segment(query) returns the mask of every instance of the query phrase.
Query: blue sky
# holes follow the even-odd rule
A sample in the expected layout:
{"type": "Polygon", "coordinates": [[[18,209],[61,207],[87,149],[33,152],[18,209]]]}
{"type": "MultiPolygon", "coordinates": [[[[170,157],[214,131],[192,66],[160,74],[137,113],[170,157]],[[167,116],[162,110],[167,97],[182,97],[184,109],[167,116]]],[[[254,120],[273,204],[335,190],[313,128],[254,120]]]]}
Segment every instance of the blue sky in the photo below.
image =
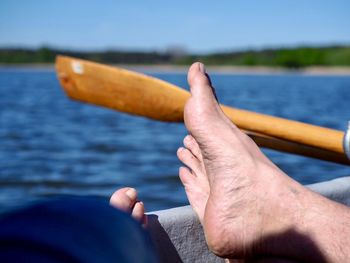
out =
{"type": "Polygon", "coordinates": [[[145,1],[93,0],[33,0],[29,1],[9,0],[0,0],[0,46],[34,46],[47,45],[64,48],[79,49],[99,49],[110,48],[152,50],[162,50],[171,46],[181,46],[192,52],[207,52],[255,48],[289,46],[305,44],[320,45],[343,43],[350,43],[350,0],[316,0],[259,0],[251,1],[247,0],[195,1],[171,1],[149,0],[145,1]]]}

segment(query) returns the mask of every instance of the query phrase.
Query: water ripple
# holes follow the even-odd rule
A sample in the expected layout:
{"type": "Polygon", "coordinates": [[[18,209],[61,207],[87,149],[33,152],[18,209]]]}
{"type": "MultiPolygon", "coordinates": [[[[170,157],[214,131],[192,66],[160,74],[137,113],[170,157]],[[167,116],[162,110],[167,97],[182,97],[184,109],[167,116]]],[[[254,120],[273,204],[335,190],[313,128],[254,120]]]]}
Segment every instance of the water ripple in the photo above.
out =
{"type": "MultiPolygon", "coordinates": [[[[148,210],[160,209],[187,204],[187,199],[177,175],[180,164],[176,156],[176,151],[187,132],[182,124],[158,122],[72,101],[66,98],[57,81],[53,71],[0,71],[0,211],[18,206],[39,199],[62,195],[91,195],[106,198],[117,188],[128,185],[137,188],[148,210]]],[[[290,74],[288,75],[254,76],[236,75],[214,75],[212,79],[220,102],[242,108],[338,129],[344,129],[350,116],[350,77],[309,77],[290,74]]],[[[265,152],[286,172],[302,183],[310,183],[350,175],[348,167],[328,163],[266,150],[265,152]]],[[[186,88],[186,76],[182,74],[156,74],[156,76],[186,88]]]]}

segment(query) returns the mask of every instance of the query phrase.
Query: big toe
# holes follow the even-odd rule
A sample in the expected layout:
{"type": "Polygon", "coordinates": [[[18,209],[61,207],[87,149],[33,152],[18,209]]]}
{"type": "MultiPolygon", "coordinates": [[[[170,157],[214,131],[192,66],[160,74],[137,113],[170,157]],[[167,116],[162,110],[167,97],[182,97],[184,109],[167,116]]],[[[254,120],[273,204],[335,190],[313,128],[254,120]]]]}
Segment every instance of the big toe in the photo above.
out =
{"type": "Polygon", "coordinates": [[[189,84],[192,97],[195,98],[204,103],[215,105],[217,105],[217,102],[215,93],[213,88],[211,84],[211,80],[206,72],[205,65],[199,62],[195,62],[197,63],[192,64],[188,72],[188,82],[189,84]]]}
{"type": "Polygon", "coordinates": [[[147,226],[147,217],[145,214],[145,210],[143,202],[137,201],[137,192],[134,188],[126,187],[125,187],[114,192],[110,199],[110,205],[123,211],[131,215],[136,221],[140,222],[143,226],[147,226]]]}
{"type": "Polygon", "coordinates": [[[219,130],[226,129],[228,125],[232,126],[232,122],[225,116],[218,103],[214,90],[211,85],[211,81],[205,71],[204,64],[197,62],[190,67],[188,74],[188,80],[191,92],[191,96],[185,105],[184,114],[184,119],[186,127],[197,141],[200,146],[208,140],[207,135],[219,130]]]}
{"type": "Polygon", "coordinates": [[[133,188],[125,187],[114,192],[110,199],[110,205],[123,211],[129,213],[131,213],[134,206],[137,200],[137,193],[135,189],[133,188]]]}

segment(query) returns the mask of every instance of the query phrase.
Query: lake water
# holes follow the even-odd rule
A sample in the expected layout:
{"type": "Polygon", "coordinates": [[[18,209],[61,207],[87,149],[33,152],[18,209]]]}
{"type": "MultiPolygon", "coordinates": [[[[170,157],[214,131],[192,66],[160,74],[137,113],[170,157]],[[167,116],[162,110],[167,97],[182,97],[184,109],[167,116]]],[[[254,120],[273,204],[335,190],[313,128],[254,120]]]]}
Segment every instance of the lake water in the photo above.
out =
{"type": "MultiPolygon", "coordinates": [[[[72,101],[65,96],[58,83],[54,71],[46,70],[0,69],[0,211],[20,206],[28,202],[61,195],[97,196],[107,199],[115,189],[124,186],[131,186],[137,188],[148,211],[173,207],[187,204],[185,193],[177,175],[180,164],[176,156],[176,151],[186,133],[183,124],[158,122],[72,101]]],[[[216,88],[218,97],[222,103],[242,108],[333,128],[344,130],[350,117],[350,77],[308,76],[295,74],[275,75],[230,75],[218,74],[211,77],[216,88]]],[[[295,179],[305,184],[350,175],[350,171],[348,167],[311,159],[269,151],[265,151],[278,166],[295,179]]],[[[186,74],[163,74],[152,75],[186,88],[186,74]]]]}

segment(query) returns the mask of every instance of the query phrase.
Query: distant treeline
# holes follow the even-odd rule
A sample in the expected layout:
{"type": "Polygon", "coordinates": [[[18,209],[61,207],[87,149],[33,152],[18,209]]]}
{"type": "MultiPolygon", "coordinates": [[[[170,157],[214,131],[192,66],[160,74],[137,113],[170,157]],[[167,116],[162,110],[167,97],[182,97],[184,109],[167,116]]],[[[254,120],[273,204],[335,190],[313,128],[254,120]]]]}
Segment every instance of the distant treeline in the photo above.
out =
{"type": "Polygon", "coordinates": [[[187,65],[195,61],[201,61],[209,65],[231,65],[254,66],[265,66],[295,68],[300,68],[310,66],[350,66],[350,46],[331,46],[329,47],[304,47],[257,50],[250,50],[238,52],[234,52],[216,53],[204,55],[184,55],[156,52],[128,52],[111,50],[98,52],[88,51],[75,51],[59,50],[45,47],[37,49],[0,48],[0,63],[7,64],[32,63],[53,63],[57,54],[61,54],[90,60],[98,62],[113,64],[164,64],[187,65]]]}

